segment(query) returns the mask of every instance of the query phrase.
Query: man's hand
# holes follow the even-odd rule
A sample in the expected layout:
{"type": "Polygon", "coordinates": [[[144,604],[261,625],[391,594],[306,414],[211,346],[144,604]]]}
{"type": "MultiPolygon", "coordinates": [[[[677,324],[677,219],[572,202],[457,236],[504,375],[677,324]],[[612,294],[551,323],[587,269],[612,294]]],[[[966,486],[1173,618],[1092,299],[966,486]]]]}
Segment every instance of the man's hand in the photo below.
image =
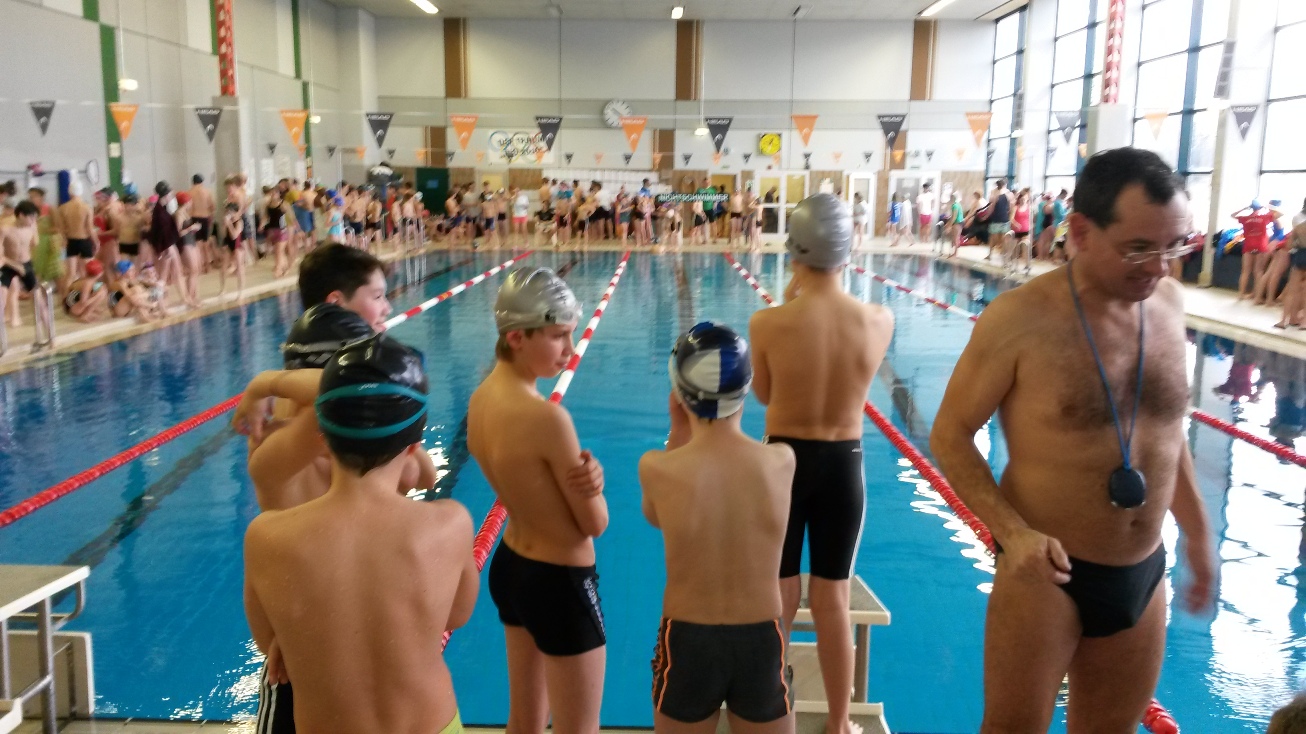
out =
{"type": "Polygon", "coordinates": [[[1070,579],[1071,564],[1068,557],[1058,540],[1028,528],[1024,528],[1007,536],[1003,541],[1003,550],[1016,571],[1029,577],[1046,580],[1058,585],[1068,583],[1070,579]]]}
{"type": "Polygon", "coordinates": [[[1197,614],[1209,611],[1214,603],[1216,594],[1216,560],[1209,544],[1204,538],[1196,541],[1191,538],[1185,538],[1184,549],[1190,577],[1184,593],[1185,607],[1190,613],[1197,614]]]}
{"type": "Polygon", "coordinates": [[[268,681],[272,684],[280,685],[289,684],[290,680],[286,671],[283,658],[279,646],[278,641],[274,638],[270,644],[265,663],[267,676],[268,681]]]}
{"type": "Polygon", "coordinates": [[[583,450],[580,454],[581,464],[568,472],[566,479],[566,491],[588,498],[596,497],[602,493],[604,486],[604,479],[602,467],[589,450],[583,450]]]}

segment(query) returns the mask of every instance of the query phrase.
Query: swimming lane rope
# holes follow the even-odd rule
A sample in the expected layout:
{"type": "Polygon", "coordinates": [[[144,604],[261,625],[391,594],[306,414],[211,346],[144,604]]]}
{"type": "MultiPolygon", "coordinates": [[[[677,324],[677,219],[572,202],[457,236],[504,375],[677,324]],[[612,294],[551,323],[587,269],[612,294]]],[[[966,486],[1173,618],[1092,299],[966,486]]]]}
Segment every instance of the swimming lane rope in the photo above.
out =
{"type": "MultiPolygon", "coordinates": [[[[986,546],[991,554],[996,550],[995,542],[985,524],[967,508],[942,475],[922,453],[880,412],[867,400],[864,404],[864,412],[891,443],[931,485],[958,518],[962,520],[986,546]]],[[[1144,726],[1154,734],[1179,734],[1178,725],[1161,703],[1153,698],[1147,709],[1143,719],[1144,726]]],[[[779,305],[746,268],[737,262],[728,252],[724,255],[731,265],[770,306],[779,305]]],[[[906,292],[913,293],[907,287],[863,270],[855,269],[906,292]]],[[[955,308],[947,304],[929,299],[934,304],[949,309],[955,308]]],[[[973,320],[979,317],[962,311],[973,320]]]]}
{"type": "MultiPolygon", "coordinates": [[[[213,419],[237,407],[242,396],[237,395],[182,422],[40,492],[0,513],[0,527],[6,526],[59,499],[213,419]]],[[[532,249],[448,290],[441,294],[386,321],[387,330],[466,290],[532,254],[532,249]]]]}
{"type": "MultiPolygon", "coordinates": [[[[1255,435],[1201,410],[1189,408],[1188,413],[1195,420],[1270,453],[1283,460],[1306,468],[1306,457],[1296,452],[1292,448],[1255,435]]],[[[973,322],[979,318],[978,314],[972,313],[919,292],[898,282],[858,266],[853,266],[854,270],[888,286],[956,314],[964,316],[973,322]]]]}
{"type": "MultiPolygon", "coordinates": [[[[582,358],[627,266],[631,251],[626,251],[621,259],[576,346],[572,357],[559,377],[549,398],[550,403],[560,404],[568,389],[582,358]]],[[[478,571],[483,569],[503,527],[507,520],[506,508],[496,499],[475,536],[473,546],[473,557],[478,571]]],[[[446,630],[443,636],[443,644],[447,645],[452,634],[452,630],[446,630]]]]}

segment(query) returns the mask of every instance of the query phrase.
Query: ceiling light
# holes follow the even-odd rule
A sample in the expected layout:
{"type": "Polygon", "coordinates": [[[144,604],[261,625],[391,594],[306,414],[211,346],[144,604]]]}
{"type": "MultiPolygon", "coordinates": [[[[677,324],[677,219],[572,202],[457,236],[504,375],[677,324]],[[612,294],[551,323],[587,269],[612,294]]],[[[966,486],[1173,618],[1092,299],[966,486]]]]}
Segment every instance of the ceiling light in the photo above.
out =
{"type": "Polygon", "coordinates": [[[708,135],[709,131],[707,127],[700,126],[696,129],[694,134],[699,137],[704,137],[708,135]]]}
{"type": "Polygon", "coordinates": [[[138,84],[137,80],[129,78],[120,78],[118,81],[118,86],[121,91],[134,91],[138,89],[138,84]]]}
{"type": "Polygon", "coordinates": [[[953,0],[938,0],[920,13],[920,16],[926,18],[931,17],[937,14],[955,1],[953,0]]]}
{"type": "Polygon", "coordinates": [[[413,3],[427,14],[434,14],[438,13],[438,8],[432,4],[429,0],[412,0],[413,3]]]}
{"type": "Polygon", "coordinates": [[[313,115],[308,117],[307,121],[311,124],[317,124],[321,123],[321,117],[318,115],[313,115]]]}
{"type": "Polygon", "coordinates": [[[678,20],[682,18],[684,10],[683,6],[677,6],[672,9],[671,16],[673,20],[678,20]]]}

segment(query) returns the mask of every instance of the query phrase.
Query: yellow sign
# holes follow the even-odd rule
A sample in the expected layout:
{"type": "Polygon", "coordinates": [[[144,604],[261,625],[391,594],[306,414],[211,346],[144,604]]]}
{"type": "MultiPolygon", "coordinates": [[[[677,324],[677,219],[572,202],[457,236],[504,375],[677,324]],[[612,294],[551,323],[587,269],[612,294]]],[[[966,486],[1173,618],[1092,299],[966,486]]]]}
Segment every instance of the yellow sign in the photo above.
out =
{"type": "Polygon", "coordinates": [[[779,134],[773,133],[768,133],[760,135],[758,149],[760,154],[767,155],[774,155],[780,151],[781,147],[781,138],[779,134]]]}

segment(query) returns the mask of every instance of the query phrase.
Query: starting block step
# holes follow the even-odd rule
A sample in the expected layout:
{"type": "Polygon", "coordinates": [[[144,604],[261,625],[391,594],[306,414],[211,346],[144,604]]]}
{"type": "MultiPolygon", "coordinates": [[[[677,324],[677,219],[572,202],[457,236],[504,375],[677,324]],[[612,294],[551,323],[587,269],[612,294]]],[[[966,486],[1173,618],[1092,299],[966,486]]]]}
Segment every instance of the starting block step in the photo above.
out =
{"type": "MultiPolygon", "coordinates": [[[[891,624],[891,614],[865,582],[857,575],[850,579],[849,607],[851,624],[858,626],[884,626],[891,624]]],[[[812,624],[809,596],[810,575],[805,573],[800,575],[801,592],[799,608],[795,617],[795,626],[812,624]]]]}
{"type": "MultiPolygon", "coordinates": [[[[850,720],[862,727],[864,734],[891,734],[884,716],[882,704],[852,703],[849,710],[850,720]]],[[[796,717],[796,734],[824,734],[827,715],[827,711],[824,703],[797,701],[795,705],[796,717]]],[[[729,718],[724,710],[718,721],[716,734],[730,734],[729,718]]]]}

